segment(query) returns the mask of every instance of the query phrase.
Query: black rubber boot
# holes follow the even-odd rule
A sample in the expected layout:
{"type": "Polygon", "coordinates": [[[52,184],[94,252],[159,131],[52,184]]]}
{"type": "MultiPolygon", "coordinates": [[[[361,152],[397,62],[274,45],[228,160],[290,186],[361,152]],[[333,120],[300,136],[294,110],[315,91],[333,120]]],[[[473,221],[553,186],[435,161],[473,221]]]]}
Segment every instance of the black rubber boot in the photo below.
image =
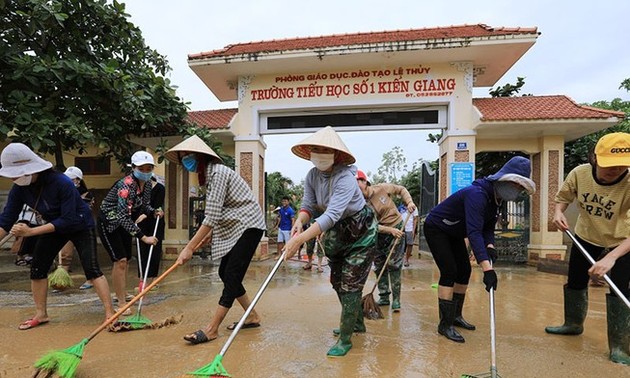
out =
{"type": "Polygon", "coordinates": [[[609,357],[612,362],[623,364],[630,365],[630,310],[620,298],[607,293],[606,299],[607,307],[608,342],[610,353],[609,357]]]}
{"type": "Polygon", "coordinates": [[[462,312],[463,306],[465,299],[465,294],[453,293],[453,298],[452,298],[456,305],[455,318],[453,325],[459,327],[469,330],[475,330],[476,326],[469,323],[462,317],[462,312]]]}
{"type": "Polygon", "coordinates": [[[439,309],[440,321],[438,327],[438,333],[444,336],[450,340],[460,343],[465,342],[465,338],[454,329],[453,324],[455,318],[455,314],[456,308],[455,302],[443,299],[438,298],[439,304],[439,309]]]}
{"type": "Polygon", "coordinates": [[[546,332],[551,334],[570,335],[579,335],[583,333],[583,325],[587,314],[588,306],[588,289],[578,290],[570,289],[566,284],[564,287],[564,312],[565,320],[563,326],[549,326],[545,328],[546,332]]]}
{"type": "Polygon", "coordinates": [[[352,347],[351,339],[353,331],[357,321],[358,314],[361,310],[361,292],[355,293],[344,293],[339,295],[342,303],[342,308],[339,339],[335,345],[329,349],[326,356],[333,357],[338,357],[345,356],[352,347]]]}

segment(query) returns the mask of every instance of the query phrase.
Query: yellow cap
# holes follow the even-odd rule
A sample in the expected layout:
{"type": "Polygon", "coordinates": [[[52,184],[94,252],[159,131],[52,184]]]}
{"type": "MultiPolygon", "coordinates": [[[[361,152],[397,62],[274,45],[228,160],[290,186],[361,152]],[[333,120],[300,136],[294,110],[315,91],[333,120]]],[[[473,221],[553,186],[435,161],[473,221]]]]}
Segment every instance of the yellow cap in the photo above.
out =
{"type": "Polygon", "coordinates": [[[601,167],[626,166],[630,166],[630,134],[619,132],[617,133],[610,133],[600,138],[595,148],[595,153],[597,160],[597,165],[601,167]]]}

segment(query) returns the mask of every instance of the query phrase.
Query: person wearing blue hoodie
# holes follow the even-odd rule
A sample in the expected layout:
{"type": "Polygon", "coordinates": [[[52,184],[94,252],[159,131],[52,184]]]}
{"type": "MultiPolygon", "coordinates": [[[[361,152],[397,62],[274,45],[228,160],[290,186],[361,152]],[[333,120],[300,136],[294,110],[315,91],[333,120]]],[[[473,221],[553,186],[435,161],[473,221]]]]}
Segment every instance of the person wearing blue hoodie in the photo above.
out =
{"type": "Polygon", "coordinates": [[[501,201],[514,201],[525,191],[529,196],[535,192],[535,183],[529,178],[531,171],[530,159],[518,156],[512,158],[496,173],[485,178],[477,179],[470,185],[454,193],[431,210],[424,223],[424,233],[435,262],[440,272],[438,291],[439,317],[438,333],[453,341],[462,343],[466,340],[453,326],[474,330],[475,326],[467,322],[462,316],[462,310],[468,285],[472,270],[465,241],[467,237],[477,262],[483,270],[486,291],[497,290],[497,276],[492,266],[497,257],[497,253],[494,247],[494,232],[501,201]]]}
{"type": "Polygon", "coordinates": [[[377,221],[373,210],[368,206],[355,178],[358,169],[353,164],[355,159],[332,127],[327,126],[292,147],[292,152],[299,157],[312,162],[315,167],[308,172],[304,184],[304,194],[299,212],[291,230],[291,237],[285,246],[285,261],[294,255],[302,244],[325,232],[322,241],[331,272],[330,280],[342,306],[340,328],[332,333],[340,335],[337,343],[328,350],[327,357],[340,357],[346,355],[352,347],[351,338],[353,332],[366,332],[361,301],[363,288],[367,279],[374,258],[377,236],[377,221]],[[316,220],[303,232],[303,225],[308,223],[312,217],[316,220]]]}

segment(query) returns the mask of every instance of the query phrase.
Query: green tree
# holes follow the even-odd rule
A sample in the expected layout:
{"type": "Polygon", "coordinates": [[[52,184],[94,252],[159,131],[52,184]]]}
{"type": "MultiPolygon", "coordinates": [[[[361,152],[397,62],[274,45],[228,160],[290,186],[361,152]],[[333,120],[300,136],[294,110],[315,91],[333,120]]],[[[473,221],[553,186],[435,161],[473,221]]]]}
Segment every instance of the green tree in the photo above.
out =
{"type": "Polygon", "coordinates": [[[279,172],[273,172],[267,174],[266,183],[266,190],[267,202],[269,206],[280,206],[281,201],[282,197],[287,196],[291,197],[293,193],[292,194],[291,188],[293,185],[293,181],[289,178],[284,176],[279,172]]]}
{"type": "Polygon", "coordinates": [[[184,124],[187,112],[186,105],[178,98],[165,75],[170,69],[165,58],[145,44],[141,31],[128,20],[124,5],[116,1],[96,0],[2,0],[0,4],[0,123],[0,138],[24,142],[40,152],[55,154],[56,166],[63,169],[62,152],[71,149],[77,149],[81,154],[89,145],[96,145],[121,162],[128,160],[129,153],[135,148],[128,140],[129,136],[157,135],[165,128],[176,129],[184,124]]]}
{"type": "MultiPolygon", "coordinates": [[[[624,112],[626,116],[622,121],[610,128],[594,133],[585,136],[565,144],[564,154],[565,162],[565,175],[577,166],[588,162],[588,155],[594,148],[598,140],[604,135],[613,132],[630,132],[630,101],[626,101],[619,98],[616,98],[611,101],[596,101],[589,106],[602,109],[624,112]]],[[[625,79],[621,84],[619,88],[624,88],[630,92],[630,79],[625,79]]]]}
{"type": "Polygon", "coordinates": [[[421,170],[422,160],[419,160],[412,165],[412,169],[408,172],[403,175],[400,180],[400,185],[404,186],[409,192],[415,204],[418,206],[420,202],[422,179],[421,170]]]}
{"type": "Polygon", "coordinates": [[[508,83],[501,87],[499,87],[489,90],[489,94],[493,97],[512,97],[519,93],[522,88],[525,84],[524,77],[517,77],[517,83],[513,85],[513,84],[508,83]]]}
{"type": "Polygon", "coordinates": [[[406,172],[407,168],[406,158],[403,151],[399,146],[395,146],[392,150],[383,154],[382,159],[382,163],[378,170],[379,177],[383,177],[385,182],[396,184],[399,184],[399,177],[406,172]]]}

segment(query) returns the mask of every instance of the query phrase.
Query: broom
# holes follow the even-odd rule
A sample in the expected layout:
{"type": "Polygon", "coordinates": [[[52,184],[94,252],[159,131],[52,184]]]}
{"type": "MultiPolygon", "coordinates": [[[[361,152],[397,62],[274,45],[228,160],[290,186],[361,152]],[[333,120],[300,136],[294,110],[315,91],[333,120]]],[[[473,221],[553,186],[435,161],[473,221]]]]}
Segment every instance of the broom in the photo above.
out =
{"type": "Polygon", "coordinates": [[[496,360],[496,335],[495,314],[494,287],[489,292],[490,329],[491,343],[491,364],[490,371],[476,374],[462,374],[460,378],[501,378],[498,373],[497,369],[496,360]]]}
{"type": "MultiPolygon", "coordinates": [[[[129,324],[129,330],[133,330],[142,329],[152,324],[151,320],[141,315],[141,311],[144,297],[141,297],[138,303],[138,308],[136,314],[132,316],[119,321],[121,323],[121,327],[125,328],[125,325],[129,324]]],[[[138,243],[138,258],[139,270],[142,276],[142,283],[140,289],[142,289],[146,286],[148,273],[154,247],[153,243],[149,249],[148,257],[147,262],[143,276],[142,274],[142,267],[139,240],[138,243]]],[[[154,237],[156,236],[159,223],[159,215],[156,219],[153,236],[154,237]]]]}
{"type": "Polygon", "coordinates": [[[73,286],[73,281],[69,273],[62,266],[62,257],[60,251],[59,256],[59,261],[58,265],[56,269],[53,273],[48,276],[48,282],[49,288],[51,288],[62,291],[73,286]]]}
{"type": "Polygon", "coordinates": [[[36,362],[34,366],[37,369],[33,378],[37,378],[41,372],[43,377],[50,377],[56,375],[62,378],[73,378],[77,368],[82,358],[84,349],[87,344],[102,331],[113,323],[129,308],[139,300],[156,285],[180,265],[175,263],[159,277],[155,279],[152,283],[120,309],[113,316],[106,320],[86,338],[77,344],[67,349],[56,351],[52,351],[45,355],[36,362]]]}
{"type": "Polygon", "coordinates": [[[282,263],[286,255],[286,250],[283,251],[269,274],[261,286],[250,304],[235,327],[227,341],[218,354],[211,363],[202,367],[195,371],[187,373],[183,376],[191,375],[193,376],[212,377],[231,377],[221,363],[225,354],[238,333],[265,290],[282,263]]]}
{"type": "Polygon", "coordinates": [[[0,241],[0,247],[4,245],[13,235],[14,234],[9,233],[3,237],[0,241]]]}
{"type": "MultiPolygon", "coordinates": [[[[380,272],[379,273],[372,289],[369,293],[362,297],[363,316],[369,319],[374,320],[379,319],[383,319],[384,317],[380,308],[375,302],[373,294],[379,282],[398,243],[401,238],[396,238],[393,243],[388,254],[384,264],[380,272]]],[[[403,229],[412,214],[409,212],[402,224],[403,229]]]]}

